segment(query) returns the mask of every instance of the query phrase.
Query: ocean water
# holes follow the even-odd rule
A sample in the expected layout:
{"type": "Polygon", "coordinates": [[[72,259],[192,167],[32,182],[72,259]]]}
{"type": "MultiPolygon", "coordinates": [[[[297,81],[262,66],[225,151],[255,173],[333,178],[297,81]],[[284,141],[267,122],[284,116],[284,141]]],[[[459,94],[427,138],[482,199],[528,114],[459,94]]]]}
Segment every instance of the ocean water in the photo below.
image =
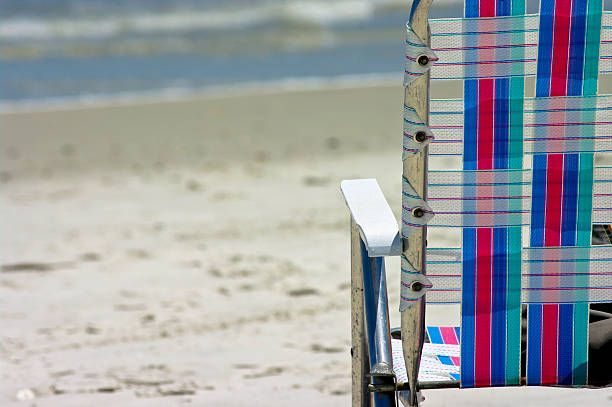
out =
{"type": "MultiPolygon", "coordinates": [[[[386,78],[402,82],[404,27],[410,8],[410,0],[0,0],[0,106],[6,108],[57,103],[77,103],[89,100],[103,100],[134,96],[182,95],[226,86],[235,88],[273,83],[308,83],[346,78],[386,78]]],[[[462,0],[435,0],[431,17],[461,16],[462,0]]]]}

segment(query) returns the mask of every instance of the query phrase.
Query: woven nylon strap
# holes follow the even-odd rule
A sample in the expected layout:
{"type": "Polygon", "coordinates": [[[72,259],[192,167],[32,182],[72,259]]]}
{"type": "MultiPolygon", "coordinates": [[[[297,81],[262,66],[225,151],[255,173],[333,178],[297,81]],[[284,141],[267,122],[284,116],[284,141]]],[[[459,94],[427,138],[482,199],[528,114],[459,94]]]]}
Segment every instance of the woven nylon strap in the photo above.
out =
{"type": "MultiPolygon", "coordinates": [[[[524,100],[523,122],[508,123],[512,131],[523,132],[523,151],[515,149],[510,160],[520,160],[523,153],[532,154],[611,152],[612,150],[612,95],[593,96],[547,97],[528,98],[524,100]]],[[[429,145],[429,154],[434,155],[461,155],[463,150],[464,116],[475,116],[473,112],[464,113],[464,102],[460,100],[432,100],[430,126],[434,133],[434,138],[429,145]]],[[[523,106],[520,100],[513,100],[509,105],[518,111],[512,113],[520,114],[520,110],[523,106]]]]}
{"type": "Polygon", "coordinates": [[[463,200],[462,223],[483,226],[463,228],[462,239],[461,317],[461,386],[466,387],[517,385],[520,377],[520,269],[512,266],[520,263],[522,199],[502,199],[498,205],[486,198],[517,195],[516,182],[521,182],[523,147],[523,118],[524,76],[529,74],[527,68],[533,63],[529,48],[524,46],[527,32],[526,19],[517,19],[508,16],[525,14],[525,3],[521,0],[465,0],[465,18],[475,18],[472,30],[479,34],[463,36],[464,46],[478,48],[469,51],[476,60],[468,60],[463,71],[464,78],[480,78],[464,81],[463,116],[463,169],[474,173],[463,180],[477,185],[467,188],[482,191],[485,200],[479,202],[463,200]],[[486,186],[488,174],[494,174],[494,170],[508,170],[506,179],[502,179],[499,188],[493,185],[486,186]]]}
{"type": "MultiPolygon", "coordinates": [[[[593,95],[597,93],[599,46],[602,29],[602,0],[565,0],[555,2],[545,1],[541,5],[536,93],[537,97],[593,95]]],[[[538,154],[533,157],[532,207],[545,216],[532,215],[530,241],[531,247],[578,246],[589,246],[591,239],[591,218],[592,198],[579,191],[593,189],[593,153],[579,153],[575,154],[538,154]]],[[[531,385],[548,384],[581,385],[587,382],[588,326],[588,303],[566,304],[551,303],[546,304],[530,304],[528,308],[527,383],[531,385]]],[[[576,274],[576,286],[588,286],[589,275],[576,274]]]]}
{"type": "MultiPolygon", "coordinates": [[[[536,15],[516,15],[522,5],[500,6],[493,10],[487,10],[485,14],[504,13],[515,14],[491,17],[439,19],[430,21],[432,44],[431,49],[427,49],[413,32],[407,27],[405,83],[407,83],[422,75],[426,70],[415,61],[419,55],[427,54],[434,63],[431,70],[432,79],[472,79],[535,76],[538,69],[538,46],[539,28],[551,31],[551,25],[540,26],[540,17],[536,15]]],[[[612,12],[603,15],[601,34],[601,48],[598,37],[584,37],[585,48],[600,48],[599,59],[599,73],[612,73],[612,12]]],[[[549,7],[543,1],[543,9],[549,7]]],[[[479,2],[471,0],[470,4],[479,2]]]]}
{"type": "MultiPolygon", "coordinates": [[[[603,246],[583,246],[531,247],[522,249],[522,287],[516,287],[522,292],[522,302],[526,304],[538,304],[561,303],[566,304],[612,302],[612,244],[603,246]]],[[[459,304],[461,300],[461,267],[462,261],[460,248],[433,248],[428,250],[427,276],[434,286],[427,292],[427,303],[432,304],[459,304]]]]}
{"type": "MultiPolygon", "coordinates": [[[[405,112],[404,133],[404,154],[414,154],[427,144],[431,155],[462,156],[462,171],[430,171],[427,203],[419,202],[417,196],[404,187],[402,222],[409,225],[430,227],[461,227],[461,248],[428,248],[427,253],[427,277],[433,286],[427,293],[427,304],[461,304],[461,329],[454,332],[461,350],[460,379],[462,387],[518,385],[520,381],[521,341],[521,304],[527,304],[527,384],[584,385],[587,379],[588,327],[588,303],[612,301],[612,245],[591,247],[591,224],[612,224],[612,167],[594,167],[594,153],[612,151],[612,96],[597,95],[598,73],[612,73],[612,13],[602,13],[602,0],[542,0],[540,15],[525,15],[525,0],[465,0],[465,19],[432,20],[432,49],[407,41],[406,81],[420,73],[414,56],[425,51],[433,62],[431,78],[464,80],[464,99],[432,101],[429,128],[410,112],[405,112]],[[536,75],[536,98],[524,98],[524,77],[536,75]],[[423,212],[417,220],[412,214],[418,205],[423,212]],[[523,229],[529,232],[523,249],[523,229]],[[414,142],[419,131],[421,141],[414,142]]],[[[455,369],[460,360],[442,362],[455,369]]]]}
{"type": "MultiPolygon", "coordinates": [[[[546,216],[546,208],[541,205],[531,208],[533,198],[531,181],[534,170],[474,170],[452,171],[430,171],[428,187],[428,203],[427,216],[434,216],[428,223],[428,227],[474,227],[529,226],[532,218],[540,219],[546,216]]],[[[594,179],[584,188],[579,188],[571,194],[577,200],[590,200],[592,207],[591,221],[595,224],[612,224],[612,167],[595,167],[593,173],[594,179]]],[[[563,189],[563,178],[548,177],[547,186],[559,190],[563,189]]],[[[579,177],[580,169],[565,168],[565,173],[575,178],[579,177]]],[[[407,203],[404,207],[404,219],[409,219],[411,206],[407,203]]],[[[405,203],[409,199],[405,195],[405,203]]]]}

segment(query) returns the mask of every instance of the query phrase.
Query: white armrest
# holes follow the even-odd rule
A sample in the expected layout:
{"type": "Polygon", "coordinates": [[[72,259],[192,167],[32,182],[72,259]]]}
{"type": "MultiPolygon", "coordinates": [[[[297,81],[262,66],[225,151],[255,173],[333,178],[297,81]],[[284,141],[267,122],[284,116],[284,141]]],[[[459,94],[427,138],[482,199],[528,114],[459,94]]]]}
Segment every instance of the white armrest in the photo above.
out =
{"type": "Polygon", "coordinates": [[[356,180],[345,180],[341,182],[341,189],[352,216],[359,229],[361,237],[365,244],[370,257],[377,257],[397,255],[401,255],[401,241],[396,220],[376,180],[372,179],[360,179],[356,180]]]}

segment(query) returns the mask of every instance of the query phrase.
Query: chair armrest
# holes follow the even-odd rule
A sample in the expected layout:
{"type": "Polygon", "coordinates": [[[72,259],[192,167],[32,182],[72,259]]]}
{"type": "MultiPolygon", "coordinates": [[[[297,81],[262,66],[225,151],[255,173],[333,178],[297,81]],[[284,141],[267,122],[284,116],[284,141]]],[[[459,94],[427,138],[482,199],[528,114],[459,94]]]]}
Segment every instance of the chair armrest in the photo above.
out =
{"type": "Polygon", "coordinates": [[[343,180],[340,186],[351,215],[357,225],[362,239],[370,257],[392,256],[401,254],[401,242],[397,222],[376,180],[372,179],[360,179],[356,180],[343,180]]]}

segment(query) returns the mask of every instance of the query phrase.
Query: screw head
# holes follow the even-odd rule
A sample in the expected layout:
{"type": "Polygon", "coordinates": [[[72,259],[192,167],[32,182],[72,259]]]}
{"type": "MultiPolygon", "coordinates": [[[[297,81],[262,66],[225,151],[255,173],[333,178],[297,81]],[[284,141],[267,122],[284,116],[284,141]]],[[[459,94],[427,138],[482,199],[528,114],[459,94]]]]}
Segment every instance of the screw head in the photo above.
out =
{"type": "Polygon", "coordinates": [[[423,217],[425,213],[423,209],[419,207],[414,207],[412,211],[412,215],[417,218],[419,218],[423,217]]]}
{"type": "Polygon", "coordinates": [[[411,290],[416,292],[420,292],[423,288],[423,284],[421,282],[417,281],[416,281],[411,284],[411,290]]]}
{"type": "Polygon", "coordinates": [[[429,63],[429,59],[427,55],[422,55],[417,58],[418,65],[425,66],[429,63]]]}
{"type": "Polygon", "coordinates": [[[415,141],[422,143],[427,140],[427,134],[423,131],[417,131],[414,137],[415,141]]]}

